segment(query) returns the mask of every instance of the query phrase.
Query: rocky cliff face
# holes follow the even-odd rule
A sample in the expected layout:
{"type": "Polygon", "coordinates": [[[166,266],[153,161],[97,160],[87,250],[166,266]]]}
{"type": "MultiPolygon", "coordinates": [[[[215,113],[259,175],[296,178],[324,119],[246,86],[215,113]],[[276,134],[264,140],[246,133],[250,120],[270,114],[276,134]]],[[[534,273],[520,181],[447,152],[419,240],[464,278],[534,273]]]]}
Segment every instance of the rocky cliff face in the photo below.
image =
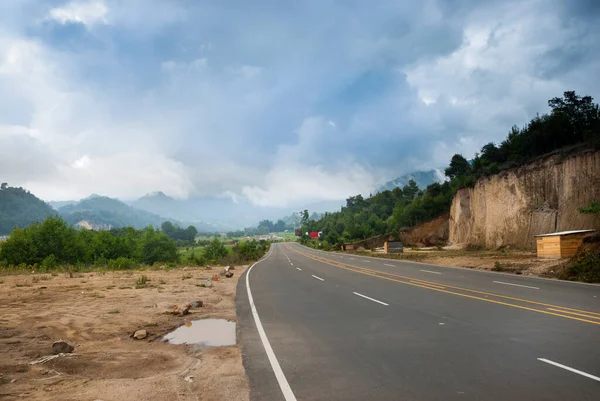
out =
{"type": "Polygon", "coordinates": [[[574,154],[559,154],[547,157],[517,168],[507,170],[486,179],[479,180],[474,187],[460,190],[455,196],[452,203],[449,222],[449,242],[454,243],[465,243],[481,245],[490,248],[506,245],[533,248],[535,244],[534,235],[559,231],[591,228],[600,229],[600,222],[593,216],[579,213],[578,209],[587,205],[593,200],[600,201],[600,151],[587,151],[574,154]]]}

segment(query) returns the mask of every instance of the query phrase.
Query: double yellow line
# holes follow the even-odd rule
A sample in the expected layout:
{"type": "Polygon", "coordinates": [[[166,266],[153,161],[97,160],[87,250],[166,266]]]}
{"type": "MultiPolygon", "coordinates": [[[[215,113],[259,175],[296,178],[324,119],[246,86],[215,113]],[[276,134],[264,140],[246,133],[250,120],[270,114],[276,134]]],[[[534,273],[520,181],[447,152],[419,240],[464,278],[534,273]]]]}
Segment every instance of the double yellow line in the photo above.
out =
{"type": "Polygon", "coordinates": [[[292,251],[309,258],[335,267],[378,278],[440,292],[512,307],[593,324],[600,325],[600,313],[566,307],[513,297],[445,284],[424,280],[414,278],[348,264],[329,259],[298,250],[285,244],[286,248],[292,251]],[[513,303],[517,302],[522,304],[513,303]]]}

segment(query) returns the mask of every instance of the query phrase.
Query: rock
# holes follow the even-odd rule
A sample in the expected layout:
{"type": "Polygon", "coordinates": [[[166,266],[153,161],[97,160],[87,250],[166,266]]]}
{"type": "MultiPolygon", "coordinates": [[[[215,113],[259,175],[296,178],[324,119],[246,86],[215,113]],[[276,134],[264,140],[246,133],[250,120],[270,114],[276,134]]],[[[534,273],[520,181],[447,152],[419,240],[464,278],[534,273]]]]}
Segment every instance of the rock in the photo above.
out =
{"type": "Polygon", "coordinates": [[[70,353],[74,351],[74,346],[64,341],[60,340],[55,342],[52,345],[53,352],[56,354],[66,353],[70,353]]]}
{"type": "Polygon", "coordinates": [[[191,308],[191,304],[184,304],[180,305],[176,305],[166,312],[167,313],[174,315],[185,315],[189,314],[189,309],[191,308]]]}
{"type": "Polygon", "coordinates": [[[212,286],[212,280],[208,279],[210,280],[206,280],[205,283],[204,282],[206,288],[211,288],[212,286]]]}
{"type": "Polygon", "coordinates": [[[195,301],[191,302],[192,309],[193,308],[199,308],[203,307],[203,301],[199,300],[201,301],[195,301]]]}
{"type": "Polygon", "coordinates": [[[138,330],[133,334],[133,338],[140,340],[145,339],[148,335],[147,331],[145,330],[138,330]]]}
{"type": "Polygon", "coordinates": [[[165,265],[161,265],[160,268],[161,270],[165,270],[166,268],[166,266],[165,265]]]}
{"type": "Polygon", "coordinates": [[[229,272],[229,271],[225,273],[225,277],[229,278],[233,277],[234,273],[233,272],[229,272]]]}
{"type": "Polygon", "coordinates": [[[184,376],[184,381],[188,382],[189,383],[193,382],[193,380],[194,376],[186,376],[185,378],[184,376]]]}
{"type": "Polygon", "coordinates": [[[235,267],[231,265],[229,266],[227,266],[226,269],[229,270],[235,270],[235,267]]]}

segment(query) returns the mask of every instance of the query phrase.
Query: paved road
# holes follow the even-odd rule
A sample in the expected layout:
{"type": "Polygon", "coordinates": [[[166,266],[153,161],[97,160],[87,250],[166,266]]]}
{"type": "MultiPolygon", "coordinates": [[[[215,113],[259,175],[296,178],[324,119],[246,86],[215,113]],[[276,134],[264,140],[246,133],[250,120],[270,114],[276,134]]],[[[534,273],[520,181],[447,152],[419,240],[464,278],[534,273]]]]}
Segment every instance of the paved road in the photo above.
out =
{"type": "Polygon", "coordinates": [[[320,252],[295,244],[274,244],[270,253],[243,276],[239,283],[237,303],[240,340],[253,400],[361,400],[600,400],[600,286],[572,283],[374,258],[320,252]],[[250,294],[257,314],[251,311],[250,294]]]}

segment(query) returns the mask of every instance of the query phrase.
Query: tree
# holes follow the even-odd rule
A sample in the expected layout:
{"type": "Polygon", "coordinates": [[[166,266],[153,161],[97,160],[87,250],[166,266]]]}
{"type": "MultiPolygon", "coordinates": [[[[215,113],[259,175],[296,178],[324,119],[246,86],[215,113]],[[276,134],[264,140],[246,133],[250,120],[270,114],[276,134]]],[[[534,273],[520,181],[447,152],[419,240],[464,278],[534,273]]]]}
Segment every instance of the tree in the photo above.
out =
{"type": "Polygon", "coordinates": [[[260,231],[261,227],[267,228],[266,229],[266,233],[268,233],[273,232],[274,228],[274,226],[273,222],[267,219],[260,221],[258,225],[258,228],[260,231]]]}
{"type": "Polygon", "coordinates": [[[214,262],[226,256],[228,253],[227,249],[222,242],[218,238],[214,238],[209,245],[205,247],[204,254],[207,259],[214,262]]]}
{"type": "Polygon", "coordinates": [[[471,166],[467,160],[463,156],[459,154],[455,154],[452,158],[449,167],[445,169],[445,175],[451,179],[453,179],[458,176],[465,175],[469,174],[471,170],[471,166]]]}
{"type": "Polygon", "coordinates": [[[308,224],[309,220],[309,213],[307,209],[304,209],[304,210],[300,212],[301,220],[301,225],[304,226],[308,224]]]}
{"type": "Polygon", "coordinates": [[[156,262],[172,262],[177,260],[177,246],[165,233],[157,231],[151,226],[144,230],[143,230],[138,249],[139,260],[143,263],[151,265],[156,262]]]}
{"type": "Polygon", "coordinates": [[[283,232],[285,229],[285,222],[282,220],[278,220],[275,224],[273,230],[275,232],[283,232]]]}

